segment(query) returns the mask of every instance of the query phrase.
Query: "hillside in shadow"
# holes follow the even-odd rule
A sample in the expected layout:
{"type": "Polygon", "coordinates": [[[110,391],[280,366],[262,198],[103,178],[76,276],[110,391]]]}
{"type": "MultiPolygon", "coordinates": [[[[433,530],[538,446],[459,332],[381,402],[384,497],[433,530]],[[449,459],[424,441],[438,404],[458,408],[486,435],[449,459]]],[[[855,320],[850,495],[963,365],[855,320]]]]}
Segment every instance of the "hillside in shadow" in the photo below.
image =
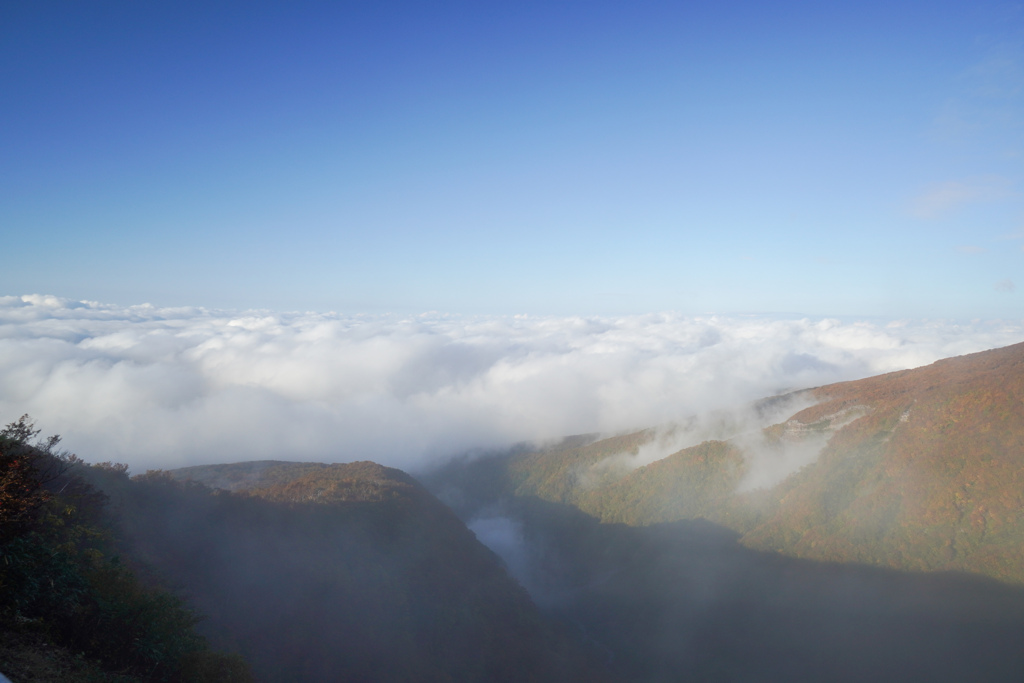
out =
{"type": "Polygon", "coordinates": [[[617,675],[632,681],[949,681],[1020,681],[1024,673],[1024,590],[991,580],[957,573],[910,573],[861,565],[818,562],[750,549],[739,544],[736,532],[704,520],[661,523],[643,527],[602,523],[572,507],[521,496],[476,510],[468,521],[476,529],[504,529],[500,538],[489,538],[537,601],[551,614],[584,635],[617,675]]]}
{"type": "MultiPolygon", "coordinates": [[[[101,484],[118,508],[124,547],[138,563],[170,581],[207,617],[202,627],[212,641],[242,652],[261,681],[601,681],[608,677],[569,636],[545,620],[522,587],[508,577],[499,559],[448,509],[405,473],[366,462],[343,465],[272,464],[273,477],[249,481],[255,486],[230,492],[158,472],[132,478],[107,476],[101,484]]],[[[254,467],[246,463],[212,468],[206,472],[248,472],[254,467]]]]}

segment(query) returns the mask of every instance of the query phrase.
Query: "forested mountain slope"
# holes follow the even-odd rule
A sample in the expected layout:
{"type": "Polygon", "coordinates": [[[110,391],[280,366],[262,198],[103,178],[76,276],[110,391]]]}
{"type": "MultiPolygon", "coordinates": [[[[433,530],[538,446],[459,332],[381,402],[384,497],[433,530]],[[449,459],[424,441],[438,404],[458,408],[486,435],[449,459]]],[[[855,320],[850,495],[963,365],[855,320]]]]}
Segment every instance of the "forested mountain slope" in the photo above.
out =
{"type": "Polygon", "coordinates": [[[582,627],[607,654],[613,668],[626,679],[642,681],[961,681],[1018,681],[1024,679],[1024,516],[1024,450],[1024,344],[944,361],[922,368],[775,397],[744,411],[606,438],[577,437],[547,449],[456,461],[423,476],[423,481],[485,538],[494,529],[492,542],[534,596],[552,612],[582,627]],[[683,438],[693,444],[655,460],[650,454],[683,438]],[[796,405],[765,427],[762,418],[796,405]]]}
{"type": "Polygon", "coordinates": [[[778,501],[744,537],[748,545],[781,549],[799,556],[866,561],[913,569],[951,569],[976,572],[1015,582],[1024,582],[1024,345],[1019,345],[942,361],[923,368],[820,388],[816,393],[821,403],[792,417],[797,424],[814,425],[828,415],[866,405],[866,415],[836,432],[816,463],[777,488],[778,501]]]}
{"type": "Polygon", "coordinates": [[[531,496],[576,507],[605,521],[641,525],[703,517],[736,530],[746,546],[810,558],[881,565],[900,569],[969,571],[1013,582],[1024,582],[1024,343],[1008,347],[944,360],[926,367],[817,388],[809,392],[815,403],[770,427],[692,446],[640,467],[630,468],[628,459],[659,436],[654,429],[586,443],[450,467],[432,476],[432,487],[441,492],[458,480],[459,496],[473,496],[467,491],[488,490],[490,496],[531,496]],[[767,475],[789,466],[793,472],[761,486],[767,475]]]}

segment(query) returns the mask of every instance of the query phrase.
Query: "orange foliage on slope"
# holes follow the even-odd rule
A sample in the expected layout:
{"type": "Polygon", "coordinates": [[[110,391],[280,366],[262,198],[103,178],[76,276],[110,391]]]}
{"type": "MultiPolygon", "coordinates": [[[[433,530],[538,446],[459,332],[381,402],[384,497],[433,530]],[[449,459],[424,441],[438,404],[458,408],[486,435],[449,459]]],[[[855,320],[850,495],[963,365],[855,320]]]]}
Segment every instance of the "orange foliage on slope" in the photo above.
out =
{"type": "Polygon", "coordinates": [[[1024,344],[945,360],[926,367],[816,389],[820,403],[792,417],[804,424],[853,404],[869,406],[870,413],[837,432],[816,463],[780,486],[778,506],[771,518],[746,535],[746,543],[818,559],[857,560],[923,570],[949,569],[979,572],[1007,580],[1024,581],[1024,344]]]}
{"type": "Polygon", "coordinates": [[[511,457],[508,467],[514,492],[574,505],[604,521],[639,525],[705,517],[742,533],[746,545],[814,559],[861,562],[917,570],[963,570],[1024,584],[1024,343],[1009,347],[943,360],[929,366],[813,389],[817,404],[764,431],[767,447],[822,431],[832,435],[816,460],[769,489],[738,492],[747,463],[740,444],[711,441],[682,451],[649,465],[598,480],[581,478],[578,473],[616,452],[634,451],[652,432],[639,432],[566,450],[511,457]]]}

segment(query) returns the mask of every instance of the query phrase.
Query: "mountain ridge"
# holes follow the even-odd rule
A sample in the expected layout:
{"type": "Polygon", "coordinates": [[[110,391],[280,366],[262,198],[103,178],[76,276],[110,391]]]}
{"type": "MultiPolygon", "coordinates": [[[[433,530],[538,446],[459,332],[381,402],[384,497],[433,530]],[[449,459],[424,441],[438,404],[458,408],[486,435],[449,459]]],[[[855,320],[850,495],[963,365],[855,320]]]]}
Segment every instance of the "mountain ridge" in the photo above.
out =
{"type": "Polygon", "coordinates": [[[762,430],[720,439],[711,438],[630,470],[627,462],[659,436],[653,428],[606,438],[586,444],[510,455],[490,469],[501,469],[503,495],[530,496],[574,506],[603,521],[642,525],[703,517],[737,531],[746,546],[812,559],[863,563],[923,571],[951,570],[979,573],[1005,581],[1024,584],[1024,343],[938,361],[930,365],[806,390],[817,402],[762,430]],[[778,481],[762,487],[749,483],[758,472],[788,465],[794,470],[778,481]]]}

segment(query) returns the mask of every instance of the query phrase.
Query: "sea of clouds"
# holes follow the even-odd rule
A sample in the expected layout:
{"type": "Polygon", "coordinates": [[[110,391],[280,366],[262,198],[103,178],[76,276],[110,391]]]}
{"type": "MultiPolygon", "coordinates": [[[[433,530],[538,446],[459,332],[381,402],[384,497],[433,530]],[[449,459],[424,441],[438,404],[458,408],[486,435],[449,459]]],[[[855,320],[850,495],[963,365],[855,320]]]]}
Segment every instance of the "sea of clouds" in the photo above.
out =
{"type": "Polygon", "coordinates": [[[218,311],[199,308],[127,307],[38,295],[0,297],[0,419],[5,424],[28,412],[45,433],[61,433],[66,447],[89,461],[124,461],[136,472],[195,464],[260,459],[343,461],[367,459],[415,471],[456,454],[587,433],[609,433],[649,426],[736,405],[779,392],[923,365],[941,358],[1024,341],[1024,321],[977,321],[966,325],[940,321],[842,322],[830,319],[785,319],[657,314],[616,317],[465,317],[432,313],[410,316],[218,311]]]}

